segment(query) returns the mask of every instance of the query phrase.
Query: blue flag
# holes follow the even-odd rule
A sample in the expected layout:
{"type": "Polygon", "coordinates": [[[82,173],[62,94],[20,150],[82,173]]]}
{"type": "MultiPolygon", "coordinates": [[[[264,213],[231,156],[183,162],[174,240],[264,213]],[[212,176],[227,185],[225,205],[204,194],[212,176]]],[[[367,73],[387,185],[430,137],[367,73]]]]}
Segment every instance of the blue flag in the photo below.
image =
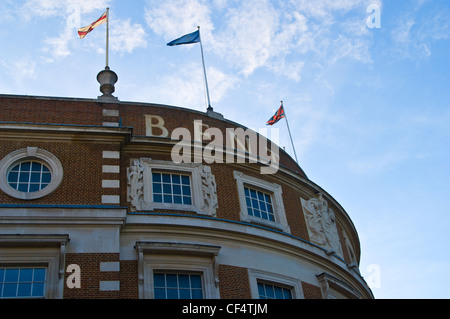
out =
{"type": "Polygon", "coordinates": [[[168,43],[166,44],[169,46],[171,46],[185,44],[197,43],[200,42],[200,37],[199,30],[196,31],[192,33],[188,34],[187,34],[183,36],[168,43]]]}

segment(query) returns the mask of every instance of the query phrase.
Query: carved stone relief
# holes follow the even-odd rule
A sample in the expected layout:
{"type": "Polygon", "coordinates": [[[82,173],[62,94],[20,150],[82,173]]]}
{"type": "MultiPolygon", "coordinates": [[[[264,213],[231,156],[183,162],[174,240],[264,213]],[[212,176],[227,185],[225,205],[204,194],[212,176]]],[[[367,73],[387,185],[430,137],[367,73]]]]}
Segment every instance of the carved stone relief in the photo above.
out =
{"type": "Polygon", "coordinates": [[[175,209],[180,209],[179,205],[175,204],[170,204],[154,203],[152,200],[151,187],[151,173],[152,169],[160,169],[172,171],[190,172],[192,192],[192,205],[189,207],[184,205],[181,209],[188,209],[193,210],[200,214],[215,216],[218,203],[215,178],[211,171],[211,167],[198,164],[186,164],[182,167],[180,163],[175,167],[172,162],[162,161],[155,161],[149,158],[132,159],[131,165],[127,170],[127,195],[132,207],[132,211],[152,210],[156,208],[175,209]]]}
{"type": "Polygon", "coordinates": [[[301,198],[302,205],[311,242],[316,244],[328,250],[335,251],[338,255],[342,256],[342,250],[336,224],[334,211],[328,207],[327,201],[323,199],[323,195],[319,193],[318,196],[307,201],[301,198]]]}
{"type": "Polygon", "coordinates": [[[132,161],[132,165],[127,169],[127,181],[128,179],[127,188],[127,198],[129,202],[131,202],[132,207],[133,211],[142,210],[142,205],[144,194],[144,188],[143,175],[144,167],[139,160],[136,159],[132,161]]]}
{"type": "Polygon", "coordinates": [[[211,171],[210,167],[201,165],[200,173],[202,185],[203,201],[201,206],[202,210],[210,213],[210,215],[215,215],[215,212],[218,206],[217,192],[215,178],[211,171]]]}

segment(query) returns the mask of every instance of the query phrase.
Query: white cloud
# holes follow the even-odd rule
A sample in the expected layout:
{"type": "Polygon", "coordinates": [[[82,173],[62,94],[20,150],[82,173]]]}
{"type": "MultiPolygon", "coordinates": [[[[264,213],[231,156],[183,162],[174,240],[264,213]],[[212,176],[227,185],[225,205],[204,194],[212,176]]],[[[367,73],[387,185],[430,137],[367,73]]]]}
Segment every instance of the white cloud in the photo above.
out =
{"type": "MultiPolygon", "coordinates": [[[[197,63],[185,64],[182,69],[177,69],[159,78],[157,83],[147,84],[145,88],[140,87],[139,92],[139,99],[144,101],[149,100],[159,103],[170,105],[187,107],[198,110],[205,111],[207,103],[204,78],[204,73],[201,65],[197,63]]],[[[236,87],[239,81],[235,76],[226,74],[214,67],[209,67],[207,70],[207,77],[210,96],[212,106],[223,99],[229,91],[236,87]]]]}
{"type": "Polygon", "coordinates": [[[202,39],[210,37],[210,33],[213,28],[213,24],[210,19],[210,9],[204,1],[194,0],[175,0],[171,1],[147,1],[147,6],[145,10],[145,17],[147,24],[153,32],[169,41],[173,39],[196,30],[197,26],[201,26],[201,30],[202,39]]]}
{"type": "Polygon", "coordinates": [[[8,61],[2,60],[1,65],[6,69],[7,73],[15,82],[20,83],[25,79],[33,78],[35,73],[36,63],[35,59],[28,55],[21,57],[14,57],[8,61]]]}
{"type": "Polygon", "coordinates": [[[392,30],[391,35],[393,42],[394,51],[399,57],[409,59],[415,61],[427,58],[432,55],[432,46],[437,41],[446,40],[450,38],[450,23],[448,19],[450,12],[448,8],[438,8],[433,6],[433,2],[424,0],[419,0],[409,11],[405,12],[403,16],[397,19],[398,25],[392,30]]]}
{"type": "Polygon", "coordinates": [[[131,53],[135,49],[139,47],[146,47],[147,43],[146,38],[146,34],[144,28],[139,24],[131,24],[130,19],[125,20],[115,20],[114,24],[111,28],[110,39],[111,49],[118,52],[122,53],[131,53]]]}

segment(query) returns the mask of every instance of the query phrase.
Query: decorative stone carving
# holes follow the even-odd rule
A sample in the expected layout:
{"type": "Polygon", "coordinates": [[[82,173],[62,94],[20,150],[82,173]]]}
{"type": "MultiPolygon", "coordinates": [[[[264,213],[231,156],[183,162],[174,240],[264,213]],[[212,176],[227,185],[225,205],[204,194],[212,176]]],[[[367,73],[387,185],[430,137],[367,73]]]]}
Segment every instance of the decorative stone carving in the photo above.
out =
{"type": "Polygon", "coordinates": [[[334,211],[328,207],[327,201],[323,199],[321,192],[318,196],[307,201],[301,198],[301,201],[311,242],[312,242],[328,250],[336,252],[338,255],[342,256],[342,250],[336,224],[334,211]]]}
{"type": "Polygon", "coordinates": [[[218,203],[215,178],[212,173],[210,167],[195,163],[181,164],[174,164],[174,162],[153,160],[149,158],[132,159],[131,165],[127,170],[127,177],[128,181],[127,190],[127,200],[131,203],[132,211],[152,211],[155,209],[162,209],[190,211],[194,211],[199,214],[215,216],[218,203]],[[192,197],[192,205],[169,203],[159,203],[153,202],[152,187],[152,169],[185,173],[189,173],[191,177],[192,197]]]}
{"type": "Polygon", "coordinates": [[[211,215],[215,215],[216,210],[218,206],[218,202],[217,195],[215,178],[211,172],[211,168],[208,166],[202,166],[200,172],[201,180],[202,184],[203,200],[201,207],[203,211],[207,212],[211,215]]]}
{"type": "Polygon", "coordinates": [[[138,210],[142,210],[142,204],[144,197],[144,184],[143,177],[144,167],[139,160],[135,159],[132,163],[131,167],[128,168],[127,173],[127,177],[128,181],[127,190],[128,201],[130,201],[134,211],[138,210]]]}

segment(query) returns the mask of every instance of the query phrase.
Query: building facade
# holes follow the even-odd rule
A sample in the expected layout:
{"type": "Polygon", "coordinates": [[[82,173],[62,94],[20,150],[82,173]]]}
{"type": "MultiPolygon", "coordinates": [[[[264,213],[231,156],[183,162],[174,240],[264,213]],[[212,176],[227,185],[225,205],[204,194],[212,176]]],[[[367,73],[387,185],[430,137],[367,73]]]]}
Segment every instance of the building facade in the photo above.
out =
{"type": "Polygon", "coordinates": [[[209,109],[206,113],[170,106],[118,101],[103,87],[103,95],[96,99],[85,99],[0,95],[0,298],[119,298],[140,299],[177,298],[231,299],[286,298],[373,298],[371,291],[359,272],[360,245],[357,232],[348,214],[332,196],[311,180],[288,154],[257,134],[209,109]]]}

